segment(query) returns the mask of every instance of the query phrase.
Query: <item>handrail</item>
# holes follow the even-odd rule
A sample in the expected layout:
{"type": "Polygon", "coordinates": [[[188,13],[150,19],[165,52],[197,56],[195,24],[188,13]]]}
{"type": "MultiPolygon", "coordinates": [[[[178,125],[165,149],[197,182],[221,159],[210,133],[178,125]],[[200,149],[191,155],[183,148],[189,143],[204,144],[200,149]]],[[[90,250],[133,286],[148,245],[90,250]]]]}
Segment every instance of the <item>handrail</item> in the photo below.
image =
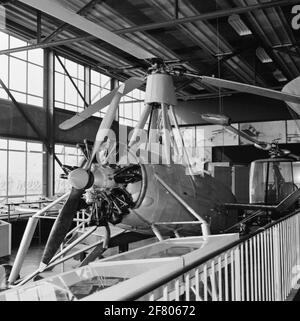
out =
{"type": "Polygon", "coordinates": [[[157,288],[163,285],[189,271],[212,259],[218,255],[235,247],[242,243],[267,230],[278,224],[283,221],[287,220],[288,218],[292,217],[300,212],[299,209],[274,222],[269,223],[264,227],[262,227],[250,234],[241,238],[240,239],[229,244],[205,256],[198,260],[186,265],[186,266],[175,271],[170,272],[167,277],[162,280],[161,279],[153,282],[153,283],[143,286],[138,290],[134,293],[129,293],[125,300],[131,301],[139,298],[143,296],[157,288]]]}

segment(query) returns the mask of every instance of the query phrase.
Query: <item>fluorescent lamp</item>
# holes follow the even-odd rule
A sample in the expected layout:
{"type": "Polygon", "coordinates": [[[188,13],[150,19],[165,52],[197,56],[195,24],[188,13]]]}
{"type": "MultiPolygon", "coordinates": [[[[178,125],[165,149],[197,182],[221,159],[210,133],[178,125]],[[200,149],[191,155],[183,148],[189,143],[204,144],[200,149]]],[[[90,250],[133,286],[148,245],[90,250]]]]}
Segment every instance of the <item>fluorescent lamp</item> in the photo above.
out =
{"type": "Polygon", "coordinates": [[[287,79],[279,69],[278,69],[274,71],[273,74],[276,79],[280,82],[284,82],[288,80],[287,79]]]}
{"type": "Polygon", "coordinates": [[[238,14],[234,14],[230,16],[229,15],[228,22],[232,27],[240,36],[244,36],[252,34],[251,30],[247,27],[245,23],[243,22],[238,14]]]}
{"type": "Polygon", "coordinates": [[[269,63],[273,62],[273,61],[263,48],[259,47],[256,50],[256,54],[258,58],[259,58],[262,63],[269,63]]]}

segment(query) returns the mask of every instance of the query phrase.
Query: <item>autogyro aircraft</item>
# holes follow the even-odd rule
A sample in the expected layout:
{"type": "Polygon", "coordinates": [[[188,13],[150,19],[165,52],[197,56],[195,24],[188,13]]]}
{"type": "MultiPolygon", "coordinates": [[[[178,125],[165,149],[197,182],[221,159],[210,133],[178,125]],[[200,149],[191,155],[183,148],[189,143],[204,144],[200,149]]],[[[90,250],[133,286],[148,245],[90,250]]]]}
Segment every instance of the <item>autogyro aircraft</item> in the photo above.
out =
{"type": "MultiPolygon", "coordinates": [[[[80,168],[71,169],[68,174],[68,180],[71,186],[71,190],[67,200],[60,211],[52,229],[42,257],[40,269],[18,284],[26,282],[35,275],[50,267],[52,263],[73,247],[77,239],[60,252],[56,254],[67,235],[77,211],[88,206],[91,212],[91,222],[96,225],[105,226],[107,233],[106,244],[109,240],[109,224],[117,224],[123,228],[143,234],[156,235],[160,238],[169,234],[181,235],[218,233],[233,225],[237,220],[237,210],[224,208],[223,204],[236,202],[234,196],[229,189],[208,174],[198,175],[186,175],[186,166],[172,163],[168,146],[167,132],[170,131],[172,124],[180,139],[183,156],[189,169],[188,155],[185,151],[174,108],[177,104],[173,82],[173,77],[182,75],[199,79],[202,83],[218,87],[243,91],[289,102],[299,115],[300,97],[287,91],[281,92],[201,75],[181,68],[170,68],[163,61],[144,49],[100,26],[79,16],[64,7],[57,1],[48,1],[24,0],[22,2],[74,26],[126,52],[136,58],[147,62],[150,66],[145,79],[133,77],[91,106],[60,125],[60,128],[66,130],[78,124],[102,109],[110,105],[101,123],[92,149],[85,148],[86,160],[80,168]],[[138,162],[125,165],[99,163],[97,155],[108,134],[122,96],[141,86],[146,81],[145,109],[136,127],[128,147],[133,145],[140,130],[144,128],[148,117],[150,117],[150,129],[148,133],[149,146],[151,142],[151,131],[160,130],[163,137],[163,157],[168,161],[163,164],[144,164],[138,162]]],[[[31,239],[35,225],[29,220],[9,279],[9,283],[14,283],[19,272],[31,239]]],[[[94,251],[84,262],[85,264],[98,256],[100,252],[94,251]]],[[[173,150],[179,147],[171,140],[173,150]]]]}

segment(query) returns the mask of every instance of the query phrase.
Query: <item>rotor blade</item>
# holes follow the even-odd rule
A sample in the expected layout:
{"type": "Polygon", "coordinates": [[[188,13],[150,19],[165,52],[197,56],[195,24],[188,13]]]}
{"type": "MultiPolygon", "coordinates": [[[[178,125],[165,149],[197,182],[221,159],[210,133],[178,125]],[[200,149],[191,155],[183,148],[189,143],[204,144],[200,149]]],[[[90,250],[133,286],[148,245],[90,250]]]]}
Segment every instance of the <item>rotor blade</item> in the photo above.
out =
{"type": "Polygon", "coordinates": [[[230,125],[225,125],[224,128],[229,131],[236,134],[253,143],[258,147],[265,150],[269,150],[270,148],[270,144],[266,143],[267,142],[262,142],[254,138],[249,135],[248,135],[242,131],[239,130],[230,125]]]}
{"type": "Polygon", "coordinates": [[[81,16],[61,5],[58,0],[21,0],[19,1],[56,18],[77,28],[82,30],[87,33],[92,35],[99,39],[104,41],[121,50],[139,59],[146,59],[155,58],[155,56],[136,44],[126,39],[119,36],[105,28],[81,16]]]}
{"type": "Polygon", "coordinates": [[[256,86],[241,83],[212,77],[193,75],[195,74],[185,73],[185,75],[200,78],[201,82],[220,88],[225,88],[252,94],[266,97],[287,102],[291,102],[295,103],[300,104],[300,96],[282,92],[274,90],[256,86]]]}
{"type": "Polygon", "coordinates": [[[269,149],[269,144],[264,142],[262,142],[250,136],[244,132],[239,130],[234,127],[230,125],[230,119],[226,116],[222,114],[204,114],[200,117],[204,120],[210,123],[223,126],[226,130],[240,136],[249,141],[253,143],[259,147],[263,149],[269,149]]]}
{"type": "Polygon", "coordinates": [[[41,265],[47,265],[55,254],[59,248],[71,226],[74,217],[79,208],[79,207],[84,189],[76,189],[73,187],[69,196],[58,216],[56,219],[49,236],[42,258],[41,265]]]}
{"type": "MultiPolygon", "coordinates": [[[[65,121],[59,125],[59,128],[63,130],[68,130],[82,122],[93,115],[95,113],[101,110],[110,104],[110,103],[117,92],[118,92],[119,88],[115,88],[115,89],[90,106],[80,113],[75,115],[71,118],[65,121]]],[[[123,93],[124,96],[133,90],[141,86],[144,82],[145,81],[141,78],[136,77],[132,77],[130,78],[124,82],[125,87],[123,93]]]]}
{"type": "Polygon", "coordinates": [[[86,167],[89,168],[94,158],[105,138],[108,134],[112,124],[115,118],[117,109],[118,109],[121,98],[124,94],[124,92],[125,84],[122,84],[118,89],[118,90],[113,98],[107,111],[100,125],[98,130],[93,148],[89,162],[86,167]]]}
{"type": "MultiPolygon", "coordinates": [[[[298,77],[288,83],[283,87],[282,92],[294,95],[299,95],[300,93],[300,77],[298,77]]],[[[293,110],[299,115],[300,115],[300,102],[296,103],[292,102],[286,102],[289,107],[293,110]]]]}

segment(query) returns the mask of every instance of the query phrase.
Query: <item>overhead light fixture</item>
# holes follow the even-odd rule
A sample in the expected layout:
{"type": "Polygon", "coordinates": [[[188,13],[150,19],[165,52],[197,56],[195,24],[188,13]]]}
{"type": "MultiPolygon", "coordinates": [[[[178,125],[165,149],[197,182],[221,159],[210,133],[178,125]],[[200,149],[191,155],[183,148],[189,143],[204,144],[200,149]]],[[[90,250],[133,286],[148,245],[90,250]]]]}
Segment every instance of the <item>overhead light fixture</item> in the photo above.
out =
{"type": "Polygon", "coordinates": [[[274,71],[273,74],[276,79],[280,82],[284,82],[288,80],[287,79],[279,69],[278,69],[274,71]]]}
{"type": "Polygon", "coordinates": [[[270,58],[270,57],[262,47],[258,47],[256,50],[256,55],[260,60],[263,63],[270,63],[274,61],[270,58]]]}
{"type": "Polygon", "coordinates": [[[238,14],[232,14],[234,15],[230,15],[228,19],[228,22],[237,33],[241,36],[251,35],[252,33],[251,31],[242,20],[238,14]]]}

